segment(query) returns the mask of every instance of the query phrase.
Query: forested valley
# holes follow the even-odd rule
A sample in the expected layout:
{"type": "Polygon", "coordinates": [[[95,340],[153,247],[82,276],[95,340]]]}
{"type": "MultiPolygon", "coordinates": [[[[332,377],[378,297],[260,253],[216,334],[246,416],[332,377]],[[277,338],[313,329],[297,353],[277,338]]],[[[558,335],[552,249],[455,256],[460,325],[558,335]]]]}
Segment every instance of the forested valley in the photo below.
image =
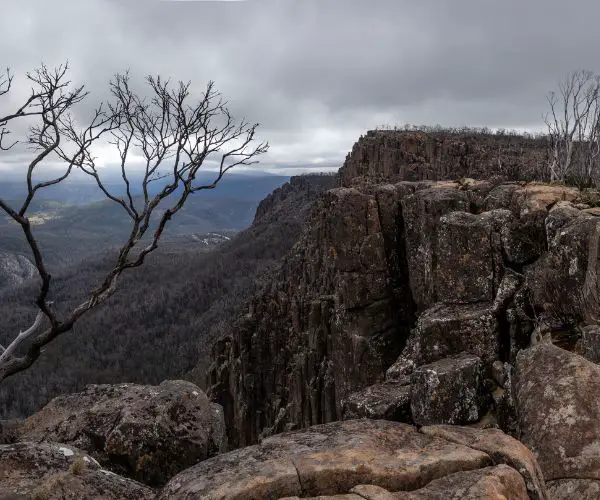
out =
{"type": "MultiPolygon", "coordinates": [[[[81,390],[86,384],[132,382],[156,384],[167,378],[188,378],[202,387],[211,342],[241,310],[246,300],[295,242],[313,199],[322,189],[333,186],[334,177],[304,176],[294,178],[265,199],[258,208],[254,224],[222,244],[208,249],[198,242],[168,241],[143,267],[123,275],[118,292],[104,304],[78,322],[75,328],[47,347],[33,370],[29,370],[7,379],[0,389],[0,418],[12,418],[30,414],[56,395],[81,390]]],[[[77,266],[63,268],[55,277],[55,294],[52,298],[58,311],[74,306],[94,285],[110,265],[114,252],[103,252],[85,258],[77,266]]],[[[35,316],[36,281],[32,280],[19,287],[0,290],[0,315],[3,319],[3,334],[7,336],[28,326],[35,316]]]]}

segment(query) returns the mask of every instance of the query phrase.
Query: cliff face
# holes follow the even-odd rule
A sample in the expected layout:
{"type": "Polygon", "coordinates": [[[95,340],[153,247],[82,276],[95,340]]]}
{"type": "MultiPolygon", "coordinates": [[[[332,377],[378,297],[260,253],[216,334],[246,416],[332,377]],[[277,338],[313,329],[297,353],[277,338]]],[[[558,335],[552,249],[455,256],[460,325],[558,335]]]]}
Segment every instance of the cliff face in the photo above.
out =
{"type": "Polygon", "coordinates": [[[252,225],[265,224],[271,224],[282,220],[304,222],[311,208],[313,202],[319,193],[337,186],[337,178],[332,175],[315,175],[307,174],[305,175],[291,177],[289,182],[275,190],[259,203],[254,220],[252,225]]]}
{"type": "MultiPolygon", "coordinates": [[[[244,444],[256,441],[263,430],[269,427],[273,431],[335,420],[339,417],[339,398],[353,389],[376,381],[400,352],[412,314],[411,306],[402,304],[389,277],[393,268],[402,274],[403,259],[395,224],[386,226],[379,215],[380,206],[376,196],[349,189],[338,189],[328,192],[317,201],[304,233],[285,259],[279,272],[261,292],[251,300],[247,312],[233,327],[233,334],[222,339],[215,347],[215,360],[210,376],[212,397],[222,402],[227,417],[236,429],[230,436],[233,444],[244,444]],[[385,253],[395,256],[388,261],[385,253]]],[[[388,219],[395,220],[394,208],[398,207],[392,202],[386,214],[388,219]]]]}
{"type": "MultiPolygon", "coordinates": [[[[223,405],[232,447],[257,442],[261,436],[353,416],[401,415],[400,419],[441,423],[469,423],[504,403],[492,401],[494,388],[481,391],[483,381],[492,378],[493,366],[513,363],[518,350],[530,344],[535,325],[556,322],[558,305],[570,304],[566,314],[581,320],[584,301],[564,298],[586,284],[589,296],[596,285],[588,264],[595,267],[591,235],[599,220],[583,205],[575,205],[579,194],[576,189],[532,183],[497,183],[490,181],[398,181],[406,172],[400,164],[388,159],[390,143],[396,144],[398,156],[414,154],[396,134],[379,135],[359,141],[340,172],[342,187],[325,192],[316,203],[302,236],[283,261],[280,271],[251,301],[228,335],[215,344],[209,378],[211,398],[223,405]],[[418,394],[432,394],[433,400],[446,401],[429,386],[428,370],[439,371],[440,377],[460,375],[459,388],[468,387],[468,408],[455,411],[450,400],[447,407],[431,409],[411,395],[411,387],[419,387],[418,394]],[[564,288],[548,286],[549,280],[565,278],[564,288]],[[548,277],[548,262],[552,262],[557,276],[548,277]]],[[[451,156],[449,139],[443,139],[440,165],[475,165],[482,155],[451,156]]]]}
{"type": "Polygon", "coordinates": [[[361,137],[348,155],[345,163],[339,172],[341,186],[350,186],[363,183],[367,179],[371,182],[383,182],[455,179],[464,177],[485,178],[495,175],[501,175],[511,180],[530,179],[547,165],[547,146],[544,138],[534,138],[505,134],[487,134],[472,132],[457,133],[447,132],[407,131],[377,131],[373,130],[361,137]]]}

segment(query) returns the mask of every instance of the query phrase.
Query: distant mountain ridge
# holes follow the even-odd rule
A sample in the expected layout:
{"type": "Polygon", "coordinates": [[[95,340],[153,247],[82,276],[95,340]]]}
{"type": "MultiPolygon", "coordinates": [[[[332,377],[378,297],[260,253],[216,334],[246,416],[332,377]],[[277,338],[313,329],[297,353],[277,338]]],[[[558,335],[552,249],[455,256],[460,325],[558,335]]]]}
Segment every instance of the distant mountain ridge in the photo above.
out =
{"type": "MultiPolygon", "coordinates": [[[[102,197],[98,199],[97,188],[89,184],[77,183],[67,183],[62,187],[53,187],[39,192],[44,196],[35,200],[28,214],[37,238],[49,265],[56,266],[74,262],[100,250],[120,244],[129,232],[130,220],[120,206],[102,197]],[[86,198],[85,205],[77,200],[79,196],[86,198]],[[56,200],[43,197],[62,196],[56,200]]],[[[214,232],[225,233],[239,231],[246,228],[252,223],[258,203],[267,195],[288,180],[286,176],[233,174],[224,177],[216,189],[203,191],[190,197],[178,216],[173,218],[165,232],[164,241],[186,235],[214,232]]],[[[0,250],[29,255],[29,249],[18,226],[5,214],[0,211],[0,250]]],[[[0,182],[0,197],[8,201],[19,199],[17,186],[22,192],[23,184],[0,182]]]]}

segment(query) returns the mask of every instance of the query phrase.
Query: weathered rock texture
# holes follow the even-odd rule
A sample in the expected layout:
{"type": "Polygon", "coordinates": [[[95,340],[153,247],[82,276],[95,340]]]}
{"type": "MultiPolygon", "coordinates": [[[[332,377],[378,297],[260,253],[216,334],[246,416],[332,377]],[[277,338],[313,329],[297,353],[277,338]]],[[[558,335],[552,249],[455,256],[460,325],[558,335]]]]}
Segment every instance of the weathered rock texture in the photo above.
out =
{"type": "MultiPolygon", "coordinates": [[[[443,487],[434,480],[442,481],[450,491],[458,491],[459,485],[472,492],[505,491],[516,494],[507,498],[527,498],[527,491],[522,474],[536,475],[536,471],[529,466],[536,462],[522,445],[506,436],[505,447],[510,442],[514,443],[515,453],[523,456],[523,472],[507,466],[492,469],[491,466],[505,463],[505,450],[501,447],[484,452],[470,446],[418,432],[413,426],[385,421],[363,419],[338,422],[312,427],[304,431],[282,434],[264,439],[261,444],[240,449],[205,461],[175,476],[162,491],[159,498],[221,500],[238,498],[264,500],[286,497],[316,497],[322,495],[355,495],[362,499],[369,491],[381,494],[386,492],[414,491],[429,485],[433,492],[443,487]],[[471,470],[474,474],[455,476],[471,470]]],[[[531,489],[534,498],[546,499],[545,486],[541,483],[531,489]]],[[[466,498],[495,498],[483,495],[466,498]]],[[[405,498],[402,494],[390,498],[405,498]]]]}
{"type": "Polygon", "coordinates": [[[409,131],[373,130],[362,136],[354,146],[339,174],[342,187],[363,183],[366,177],[370,182],[386,182],[452,179],[464,177],[487,178],[493,175],[502,175],[511,179],[522,180],[531,179],[547,162],[547,145],[544,138],[535,139],[516,135],[498,135],[473,133],[468,131],[456,133],[441,131],[409,131]]]}
{"type": "MultiPolygon", "coordinates": [[[[386,369],[400,353],[411,322],[412,306],[404,298],[407,291],[399,285],[406,270],[402,238],[398,236],[399,227],[394,223],[384,224],[377,195],[363,193],[354,189],[337,189],[324,194],[317,203],[306,231],[283,262],[281,270],[271,283],[250,301],[248,311],[234,326],[231,334],[216,344],[210,378],[212,398],[223,405],[231,433],[231,445],[255,443],[263,431],[269,433],[338,419],[341,413],[341,398],[357,389],[382,380],[386,369]]],[[[386,206],[391,212],[386,214],[386,220],[398,221],[400,205],[385,192],[386,206]]],[[[410,185],[400,189],[413,190],[410,185]]]]}
{"type": "MultiPolygon", "coordinates": [[[[494,361],[513,363],[517,352],[530,344],[536,315],[543,314],[551,321],[564,316],[563,309],[571,307],[573,315],[583,317],[581,303],[565,298],[576,288],[594,297],[595,286],[593,234],[595,217],[574,207],[579,193],[573,188],[533,183],[503,184],[471,180],[456,182],[399,182],[394,184],[358,183],[355,188],[342,187],[325,192],[316,203],[304,232],[271,281],[249,301],[247,311],[215,346],[209,377],[209,397],[223,406],[232,447],[256,443],[262,436],[354,416],[396,415],[395,420],[414,421],[401,409],[407,400],[401,395],[385,408],[375,401],[382,390],[392,389],[380,383],[404,379],[420,366],[463,354],[479,357],[479,379],[491,394],[496,388],[489,382],[494,361]],[[555,271],[572,277],[565,287],[548,287],[549,259],[556,262],[555,271]],[[574,248],[561,236],[565,223],[580,229],[574,248]],[[565,245],[578,255],[575,262],[565,245]],[[368,394],[360,392],[373,385],[368,394]]],[[[461,404],[456,391],[449,406],[461,404]]],[[[478,404],[477,418],[484,413],[484,404],[478,404]]],[[[451,416],[444,420],[423,420],[450,424],[451,416]]],[[[507,400],[496,394],[496,404],[507,400]]]]}
{"type": "Polygon", "coordinates": [[[223,413],[220,406],[209,402],[205,394],[195,385],[182,381],[167,381],[157,386],[143,386],[132,384],[108,385],[89,385],[83,392],[55,398],[41,410],[25,421],[20,440],[60,442],[75,446],[86,451],[107,468],[152,485],[164,483],[176,473],[198,462],[225,450],[226,446],[223,413]]]}
{"type": "Polygon", "coordinates": [[[481,378],[481,358],[463,354],[418,367],[411,375],[411,413],[413,421],[418,425],[446,424],[466,424],[478,421],[485,412],[486,407],[483,385],[481,378]]]}
{"type": "Polygon", "coordinates": [[[75,500],[86,499],[121,500],[143,500],[155,497],[155,492],[146,486],[103,469],[97,461],[80,450],[64,444],[20,442],[8,445],[0,445],[0,498],[5,499],[75,500]]]}
{"type": "Polygon", "coordinates": [[[318,194],[329,189],[336,187],[337,181],[336,175],[302,175],[291,177],[289,182],[275,190],[259,203],[253,223],[254,226],[267,223],[271,224],[282,221],[304,221],[311,207],[314,200],[318,194]]]}
{"type": "Polygon", "coordinates": [[[517,356],[516,371],[513,383],[522,442],[532,450],[537,458],[546,480],[579,479],[600,480],[600,405],[597,400],[600,389],[600,366],[586,360],[582,357],[552,345],[543,343],[522,351],[517,356]]]}

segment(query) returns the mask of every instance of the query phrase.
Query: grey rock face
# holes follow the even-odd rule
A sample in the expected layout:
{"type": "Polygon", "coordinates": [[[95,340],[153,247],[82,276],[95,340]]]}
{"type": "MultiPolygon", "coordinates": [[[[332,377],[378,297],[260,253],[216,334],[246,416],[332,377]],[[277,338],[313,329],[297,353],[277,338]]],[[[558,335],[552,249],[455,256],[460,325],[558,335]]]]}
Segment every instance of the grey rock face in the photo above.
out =
{"type": "Polygon", "coordinates": [[[391,278],[392,270],[402,267],[402,240],[398,240],[390,228],[390,221],[396,219],[399,202],[372,195],[346,188],[330,190],[317,202],[306,231],[285,260],[277,276],[250,302],[247,314],[237,322],[229,335],[216,345],[210,375],[210,396],[223,405],[230,434],[230,443],[235,446],[253,443],[262,435],[339,419],[342,411],[342,400],[356,390],[382,381],[386,369],[400,353],[410,326],[402,319],[410,314],[391,278]]]}
{"type": "MultiPolygon", "coordinates": [[[[232,446],[256,443],[262,436],[340,419],[347,414],[379,414],[394,411],[395,403],[386,406],[379,394],[383,380],[396,382],[420,366],[465,352],[481,359],[486,379],[491,379],[491,365],[496,361],[513,364],[518,351],[529,345],[535,317],[548,306],[535,273],[553,268],[550,256],[562,252],[557,246],[570,246],[561,232],[570,224],[581,226],[579,242],[568,251],[578,255],[578,264],[594,253],[581,218],[598,218],[573,206],[579,190],[562,186],[533,183],[497,184],[497,180],[430,181],[427,176],[440,165],[421,171],[405,159],[423,154],[423,138],[375,133],[356,146],[339,175],[341,188],[330,190],[317,200],[302,236],[272,278],[249,302],[246,312],[215,346],[209,376],[209,396],[223,406],[232,446]],[[407,147],[391,155],[389,148],[407,147]]],[[[577,264],[577,289],[592,289],[594,273],[588,272],[588,265],[577,264]]],[[[561,287],[551,306],[569,304],[561,287]]],[[[456,170],[442,171],[434,178],[446,178],[456,170]]],[[[559,267],[568,274],[567,258],[559,267]]],[[[477,149],[486,159],[489,150],[477,149]]],[[[389,396],[397,402],[404,398],[389,396]]]]}
{"type": "Polygon", "coordinates": [[[542,343],[520,352],[517,358],[516,371],[513,383],[522,442],[533,451],[547,480],[577,478],[600,479],[600,407],[597,396],[600,390],[600,367],[580,356],[546,343],[542,343]]]}
{"type": "Polygon", "coordinates": [[[410,273],[409,278],[412,295],[418,310],[421,311],[433,305],[435,301],[435,282],[434,277],[436,257],[438,252],[437,229],[442,216],[451,212],[468,210],[468,199],[464,192],[449,188],[439,187],[420,190],[402,199],[402,206],[405,231],[406,251],[410,273]]]}
{"type": "Polygon", "coordinates": [[[24,423],[21,439],[30,440],[62,442],[85,450],[102,464],[115,471],[152,485],[164,483],[174,474],[198,462],[225,450],[223,413],[220,406],[209,402],[205,394],[196,385],[182,381],[166,381],[158,386],[144,386],[132,384],[108,385],[90,385],[82,392],[56,398],[24,423]]]}
{"type": "Polygon", "coordinates": [[[491,363],[499,357],[498,324],[492,303],[481,303],[479,304],[453,305],[438,304],[426,311],[419,317],[416,327],[412,332],[405,349],[400,357],[387,371],[387,379],[394,380],[411,373],[418,366],[463,352],[469,353],[479,357],[486,363],[491,363]]]}
{"type": "Polygon", "coordinates": [[[475,422],[480,419],[485,409],[481,374],[482,364],[480,358],[468,355],[460,355],[418,367],[411,375],[411,412],[413,420],[417,425],[452,424],[460,425],[475,422]]]}
{"type": "Polygon", "coordinates": [[[20,499],[77,500],[87,498],[100,498],[108,500],[142,500],[153,498],[155,493],[151,488],[103,469],[96,460],[82,451],[69,445],[46,442],[39,443],[27,442],[21,442],[8,445],[0,445],[0,499],[20,499]]]}
{"type": "Polygon", "coordinates": [[[389,381],[374,385],[353,393],[344,400],[343,405],[343,418],[348,419],[361,418],[382,419],[407,423],[412,423],[410,404],[410,386],[407,381],[393,382],[389,381]]]}

